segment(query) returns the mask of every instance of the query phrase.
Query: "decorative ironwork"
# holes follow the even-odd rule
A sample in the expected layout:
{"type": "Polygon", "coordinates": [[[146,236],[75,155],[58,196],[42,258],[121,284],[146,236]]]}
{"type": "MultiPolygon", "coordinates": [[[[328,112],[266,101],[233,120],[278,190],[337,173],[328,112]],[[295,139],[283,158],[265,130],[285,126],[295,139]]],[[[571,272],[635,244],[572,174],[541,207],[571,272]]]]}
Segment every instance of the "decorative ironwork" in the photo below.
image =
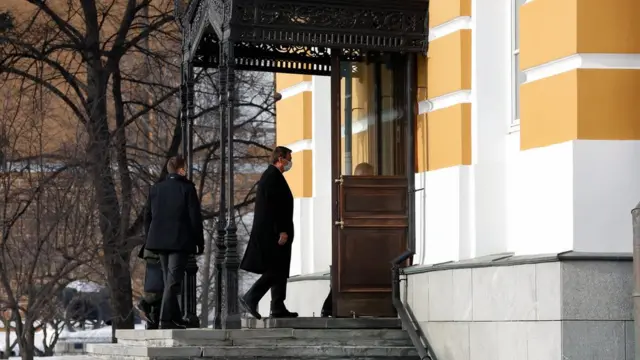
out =
{"type": "Polygon", "coordinates": [[[204,22],[208,22],[207,15],[207,11],[211,0],[198,0],[200,1],[193,0],[191,3],[198,2],[197,8],[194,10],[193,16],[188,23],[189,24],[188,28],[189,30],[188,39],[190,46],[198,46],[198,37],[204,22]]]}
{"type": "Polygon", "coordinates": [[[424,0],[385,1],[377,0],[362,1],[344,0],[324,1],[320,0],[300,2],[289,0],[265,0],[257,2],[253,0],[233,0],[234,15],[231,19],[232,39],[236,41],[243,41],[277,43],[320,46],[358,48],[374,50],[391,50],[416,52],[425,50],[427,42],[427,10],[428,2],[424,0]]]}
{"type": "Polygon", "coordinates": [[[200,42],[196,51],[192,58],[194,66],[202,68],[215,68],[219,67],[219,60],[220,44],[217,35],[211,31],[207,31],[202,36],[200,42]]]}
{"type": "Polygon", "coordinates": [[[225,239],[225,246],[226,250],[224,259],[223,274],[224,294],[222,310],[223,328],[240,328],[240,318],[238,306],[238,271],[240,263],[238,251],[237,225],[235,220],[234,161],[234,144],[233,139],[235,114],[234,110],[236,98],[235,65],[234,46],[232,42],[227,41],[221,45],[221,61],[227,73],[220,76],[226,76],[225,87],[219,90],[226,93],[225,101],[219,107],[226,107],[226,119],[221,117],[221,122],[226,120],[228,157],[227,170],[227,223],[225,239]]]}
{"type": "Polygon", "coordinates": [[[200,30],[204,32],[198,44],[194,43],[198,51],[192,52],[194,64],[200,67],[219,67],[220,42],[229,40],[236,44],[234,49],[237,69],[311,74],[328,76],[330,69],[328,48],[344,51],[344,60],[349,61],[352,55],[370,52],[426,52],[428,27],[428,0],[404,0],[400,1],[378,0],[307,0],[303,2],[292,0],[192,0],[183,19],[191,23],[190,39],[197,40],[200,30]]]}

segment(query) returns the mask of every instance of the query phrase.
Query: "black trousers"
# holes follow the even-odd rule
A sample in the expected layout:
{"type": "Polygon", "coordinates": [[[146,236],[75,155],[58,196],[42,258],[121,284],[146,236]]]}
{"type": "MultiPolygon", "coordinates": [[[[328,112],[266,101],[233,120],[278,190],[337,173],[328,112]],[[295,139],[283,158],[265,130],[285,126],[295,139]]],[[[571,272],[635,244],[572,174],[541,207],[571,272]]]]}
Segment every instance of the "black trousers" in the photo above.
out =
{"type": "Polygon", "coordinates": [[[281,311],[286,310],[285,304],[287,283],[288,279],[287,277],[277,273],[268,273],[270,272],[264,274],[256,281],[245,295],[245,298],[248,303],[252,305],[257,305],[267,291],[271,290],[271,311],[281,311]]]}
{"type": "Polygon", "coordinates": [[[176,321],[181,319],[182,315],[178,299],[185,274],[185,270],[188,259],[188,254],[179,252],[168,252],[159,254],[164,280],[164,289],[160,313],[160,321],[176,321]]]}
{"type": "Polygon", "coordinates": [[[332,313],[332,291],[331,288],[322,306],[322,313],[324,313],[328,315],[331,315],[332,313]]]}

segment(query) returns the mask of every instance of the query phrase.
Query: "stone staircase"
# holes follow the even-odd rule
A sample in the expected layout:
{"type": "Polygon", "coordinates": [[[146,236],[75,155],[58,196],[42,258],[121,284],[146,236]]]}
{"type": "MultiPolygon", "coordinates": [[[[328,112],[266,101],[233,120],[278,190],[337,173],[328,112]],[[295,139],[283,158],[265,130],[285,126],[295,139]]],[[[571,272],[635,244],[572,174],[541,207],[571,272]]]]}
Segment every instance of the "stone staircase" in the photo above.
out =
{"type": "Polygon", "coordinates": [[[87,352],[95,358],[107,360],[175,360],[179,359],[238,360],[260,359],[269,360],[287,360],[302,359],[325,360],[381,360],[385,359],[402,360],[419,360],[417,352],[412,345],[406,332],[402,330],[398,319],[343,319],[300,318],[296,319],[267,319],[260,321],[244,321],[245,329],[231,330],[197,329],[177,330],[126,330],[117,332],[118,344],[87,344],[87,352]]]}

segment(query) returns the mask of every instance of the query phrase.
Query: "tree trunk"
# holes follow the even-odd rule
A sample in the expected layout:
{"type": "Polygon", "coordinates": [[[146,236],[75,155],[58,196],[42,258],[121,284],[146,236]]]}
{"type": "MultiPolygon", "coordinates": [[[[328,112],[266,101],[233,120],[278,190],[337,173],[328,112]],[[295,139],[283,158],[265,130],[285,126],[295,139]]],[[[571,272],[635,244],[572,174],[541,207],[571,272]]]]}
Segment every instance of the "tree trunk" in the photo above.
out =
{"type": "Polygon", "coordinates": [[[4,354],[3,359],[7,359],[10,357],[11,349],[11,340],[10,335],[11,337],[10,321],[8,322],[4,321],[5,337],[5,350],[4,354]]]}
{"type": "Polygon", "coordinates": [[[33,360],[35,356],[34,335],[34,330],[32,326],[25,326],[24,331],[19,338],[20,354],[22,360],[33,360]]]}
{"type": "Polygon", "coordinates": [[[120,208],[114,179],[110,153],[111,147],[110,135],[107,116],[107,77],[98,60],[95,65],[87,67],[88,93],[88,102],[91,110],[88,125],[89,141],[88,152],[91,162],[91,169],[100,218],[99,224],[103,242],[103,249],[105,266],[112,308],[112,327],[120,329],[132,329],[134,325],[130,265],[130,250],[126,243],[125,235],[122,230],[120,208]]]}

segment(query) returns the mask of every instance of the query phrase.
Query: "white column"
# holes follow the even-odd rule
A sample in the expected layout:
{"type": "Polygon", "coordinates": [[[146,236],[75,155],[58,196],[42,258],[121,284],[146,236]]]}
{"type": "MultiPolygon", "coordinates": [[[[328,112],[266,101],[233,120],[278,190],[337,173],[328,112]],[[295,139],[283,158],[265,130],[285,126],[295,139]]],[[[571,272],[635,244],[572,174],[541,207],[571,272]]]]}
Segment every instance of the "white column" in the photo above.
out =
{"type": "Polygon", "coordinates": [[[330,81],[329,77],[314,76],[312,80],[312,106],[313,166],[313,192],[312,219],[313,249],[310,253],[310,258],[304,261],[310,261],[312,265],[312,272],[324,271],[328,270],[331,263],[332,226],[331,219],[332,213],[331,200],[331,187],[333,183],[331,176],[331,151],[330,116],[331,102],[330,81]]]}
{"type": "Polygon", "coordinates": [[[510,112],[510,78],[511,60],[510,11],[509,0],[473,0],[472,5],[472,126],[472,161],[473,167],[469,186],[472,200],[470,206],[471,212],[468,216],[471,223],[469,237],[465,239],[461,238],[461,252],[467,252],[460,257],[474,257],[507,251],[506,222],[506,143],[510,112]]]}

